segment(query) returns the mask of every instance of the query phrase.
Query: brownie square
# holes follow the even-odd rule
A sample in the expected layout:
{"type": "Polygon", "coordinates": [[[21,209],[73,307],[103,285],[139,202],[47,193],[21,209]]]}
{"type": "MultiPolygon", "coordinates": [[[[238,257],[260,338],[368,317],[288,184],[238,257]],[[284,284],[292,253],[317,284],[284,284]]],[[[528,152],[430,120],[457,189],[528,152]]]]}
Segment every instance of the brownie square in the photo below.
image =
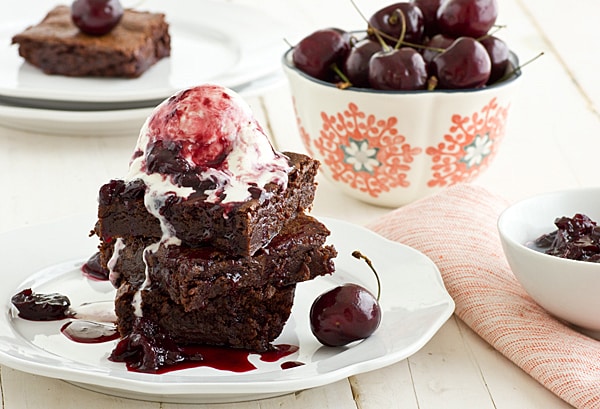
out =
{"type": "MultiPolygon", "coordinates": [[[[223,205],[207,202],[202,194],[170,205],[161,210],[164,217],[173,227],[176,235],[185,245],[192,246],[209,245],[236,255],[251,255],[270,242],[288,220],[292,219],[312,206],[316,187],[315,178],[320,162],[301,154],[286,152],[291,168],[288,177],[287,189],[283,190],[278,185],[270,184],[264,187],[268,194],[239,203],[223,205]]],[[[101,187],[99,196],[98,221],[95,227],[95,232],[103,241],[110,242],[118,238],[138,237],[147,238],[160,238],[162,234],[159,220],[148,212],[144,203],[145,185],[139,180],[129,182],[114,180],[101,187]]]]}
{"type": "Polygon", "coordinates": [[[31,64],[41,69],[44,73],[78,77],[90,76],[99,77],[118,77],[133,78],[138,77],[159,60],[170,55],[170,42],[169,27],[163,14],[138,11],[126,9],[118,25],[110,32],[101,36],[94,36],[83,33],[71,22],[70,6],[55,6],[39,24],[29,27],[12,38],[12,44],[19,44],[19,55],[31,64]]]}

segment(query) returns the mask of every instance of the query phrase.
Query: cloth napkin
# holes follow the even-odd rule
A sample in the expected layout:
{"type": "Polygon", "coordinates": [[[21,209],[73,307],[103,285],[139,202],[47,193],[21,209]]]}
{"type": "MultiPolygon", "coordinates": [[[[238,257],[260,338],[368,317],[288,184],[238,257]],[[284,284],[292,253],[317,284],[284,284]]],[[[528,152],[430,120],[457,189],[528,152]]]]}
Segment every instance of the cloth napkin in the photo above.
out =
{"type": "Polygon", "coordinates": [[[446,287],[456,304],[455,314],[485,340],[547,388],[567,402],[578,408],[600,408],[600,342],[579,333],[551,316],[531,299],[515,278],[504,256],[496,225],[498,216],[509,204],[506,200],[477,185],[459,184],[386,214],[367,226],[381,235],[419,250],[433,260],[440,270],[446,287]]]}

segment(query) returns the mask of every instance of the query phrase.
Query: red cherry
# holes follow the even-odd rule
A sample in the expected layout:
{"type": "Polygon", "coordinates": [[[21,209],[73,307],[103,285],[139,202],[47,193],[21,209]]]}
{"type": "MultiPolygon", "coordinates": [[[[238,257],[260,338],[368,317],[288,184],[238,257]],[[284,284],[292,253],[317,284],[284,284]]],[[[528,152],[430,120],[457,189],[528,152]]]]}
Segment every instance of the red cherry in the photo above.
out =
{"type": "Polygon", "coordinates": [[[423,49],[422,54],[426,64],[430,64],[432,60],[444,50],[450,46],[456,39],[449,37],[442,34],[437,34],[424,44],[424,45],[429,48],[423,49]]]}
{"type": "MultiPolygon", "coordinates": [[[[373,14],[368,21],[369,26],[385,34],[384,39],[389,45],[395,45],[401,34],[403,25],[401,13],[403,14],[405,22],[405,30],[404,41],[412,43],[420,43],[423,37],[424,23],[423,13],[416,5],[406,2],[400,2],[384,7],[373,14]]],[[[373,40],[377,40],[377,36],[373,34],[369,35],[373,40]]]]}
{"type": "Polygon", "coordinates": [[[369,81],[372,88],[383,90],[417,90],[426,88],[427,80],[428,76],[426,66],[422,56],[415,49],[407,47],[403,47],[398,49],[377,52],[372,57],[369,64],[369,81]]]}
{"type": "Polygon", "coordinates": [[[84,33],[92,35],[104,35],[111,31],[119,22],[123,15],[124,11],[122,6],[118,0],[75,0],[71,6],[71,17],[74,24],[84,33]]]}
{"type": "Polygon", "coordinates": [[[452,45],[433,59],[431,63],[431,67],[432,73],[438,78],[438,87],[444,89],[455,89],[478,88],[483,87],[487,82],[490,76],[491,68],[491,61],[485,47],[475,39],[468,37],[460,37],[454,41],[452,45]]]}
{"type": "Polygon", "coordinates": [[[327,346],[342,346],[355,341],[369,337],[378,327],[381,321],[381,309],[379,302],[381,287],[380,279],[370,259],[363,255],[359,250],[352,251],[352,256],[365,261],[377,279],[378,292],[377,297],[363,287],[356,284],[345,284],[334,288],[322,294],[316,298],[311,307],[309,315],[311,331],[320,342],[327,346]]]}
{"type": "Polygon", "coordinates": [[[365,39],[356,44],[351,50],[343,65],[343,71],[354,87],[368,88],[370,86],[369,79],[369,62],[373,54],[382,50],[382,46],[379,42],[368,39],[365,39]]]}
{"type": "Polygon", "coordinates": [[[342,346],[355,341],[366,338],[376,330],[381,320],[381,310],[376,298],[367,289],[355,284],[345,284],[322,294],[314,301],[310,311],[310,317],[311,331],[320,342],[327,346],[342,346]]]}
{"type": "Polygon", "coordinates": [[[351,49],[350,40],[350,34],[342,30],[335,28],[327,28],[329,29],[318,30],[304,38],[294,47],[292,58],[294,64],[298,69],[315,78],[327,81],[331,81],[334,76],[332,69],[332,63],[340,64],[344,61],[351,49]]]}
{"type": "Polygon", "coordinates": [[[492,66],[490,77],[487,83],[490,84],[494,83],[505,75],[509,62],[509,49],[506,43],[497,37],[489,36],[480,40],[480,42],[486,49],[490,57],[492,66]]]}
{"type": "Polygon", "coordinates": [[[480,37],[486,34],[495,23],[498,13],[498,7],[497,0],[445,0],[440,6],[437,12],[437,25],[440,32],[451,37],[455,37],[466,36],[476,38],[480,37]]]}
{"type": "Polygon", "coordinates": [[[441,4],[443,0],[410,0],[410,2],[414,4],[420,8],[423,14],[424,20],[424,34],[427,36],[432,36],[438,33],[437,24],[437,11],[441,4]]]}

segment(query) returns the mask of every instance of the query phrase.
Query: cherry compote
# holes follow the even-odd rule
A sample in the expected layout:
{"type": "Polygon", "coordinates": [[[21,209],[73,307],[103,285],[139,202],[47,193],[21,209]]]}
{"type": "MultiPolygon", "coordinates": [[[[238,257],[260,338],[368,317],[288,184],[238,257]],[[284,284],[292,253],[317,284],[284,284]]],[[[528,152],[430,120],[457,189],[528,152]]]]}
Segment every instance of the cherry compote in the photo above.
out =
{"type": "Polygon", "coordinates": [[[554,223],[557,229],[549,233],[543,235],[537,238],[534,243],[535,247],[543,251],[547,254],[562,258],[592,262],[600,262],[600,227],[591,219],[586,215],[577,212],[573,217],[567,217],[565,216],[557,218],[554,223]]]}
{"type": "Polygon", "coordinates": [[[74,24],[84,33],[97,36],[103,35],[108,33],[118,24],[122,17],[124,12],[123,8],[119,0],[75,0],[71,6],[71,17],[74,24]]]}
{"type": "Polygon", "coordinates": [[[74,316],[70,308],[71,303],[68,297],[57,293],[43,294],[33,292],[30,287],[16,294],[11,298],[11,302],[18,309],[18,315],[22,318],[33,321],[51,321],[65,319],[74,316]]]}
{"type": "Polygon", "coordinates": [[[100,281],[107,281],[109,278],[109,273],[108,269],[103,266],[100,260],[100,253],[96,251],[82,266],[82,271],[84,275],[90,279],[100,281]]]}

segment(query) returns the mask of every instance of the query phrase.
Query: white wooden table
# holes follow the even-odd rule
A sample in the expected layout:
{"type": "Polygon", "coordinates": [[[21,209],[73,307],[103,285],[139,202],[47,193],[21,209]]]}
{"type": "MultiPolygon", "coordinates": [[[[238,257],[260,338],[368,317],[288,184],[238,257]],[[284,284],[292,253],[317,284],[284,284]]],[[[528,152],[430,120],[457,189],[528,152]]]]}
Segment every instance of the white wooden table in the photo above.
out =
{"type": "MultiPolygon", "coordinates": [[[[598,185],[598,154],[600,147],[600,65],[594,49],[600,3],[595,0],[582,0],[568,3],[556,0],[500,0],[499,23],[508,25],[500,35],[524,61],[544,50],[543,57],[525,68],[521,88],[512,108],[508,133],[495,162],[477,182],[512,201],[535,193],[577,186],[598,185]]],[[[271,408],[354,408],[369,409],[414,408],[426,409],[451,408],[464,409],[565,408],[570,407],[498,353],[456,318],[451,318],[425,347],[408,359],[385,368],[345,379],[334,384],[262,401],[216,405],[199,405],[193,407],[230,409],[271,408]]],[[[0,127],[0,233],[82,212],[96,213],[97,188],[110,179],[124,174],[136,137],[53,136],[0,127]]],[[[2,367],[0,371],[1,391],[0,408],[119,408],[176,409],[190,406],[123,399],[87,391],[59,380],[40,377],[2,367]]],[[[230,0],[234,3],[254,6],[295,28],[292,33],[308,33],[318,28],[333,26],[348,28],[364,27],[348,0],[230,0]]],[[[287,87],[283,85],[249,101],[280,149],[303,150],[298,137],[287,87]]],[[[364,224],[389,210],[360,203],[341,195],[321,178],[313,213],[364,224]]],[[[389,2],[381,0],[357,0],[366,15],[389,2]]],[[[288,39],[293,42],[300,38],[291,33],[288,39]]],[[[0,275],[12,274],[3,270],[0,263],[0,275]]]]}

